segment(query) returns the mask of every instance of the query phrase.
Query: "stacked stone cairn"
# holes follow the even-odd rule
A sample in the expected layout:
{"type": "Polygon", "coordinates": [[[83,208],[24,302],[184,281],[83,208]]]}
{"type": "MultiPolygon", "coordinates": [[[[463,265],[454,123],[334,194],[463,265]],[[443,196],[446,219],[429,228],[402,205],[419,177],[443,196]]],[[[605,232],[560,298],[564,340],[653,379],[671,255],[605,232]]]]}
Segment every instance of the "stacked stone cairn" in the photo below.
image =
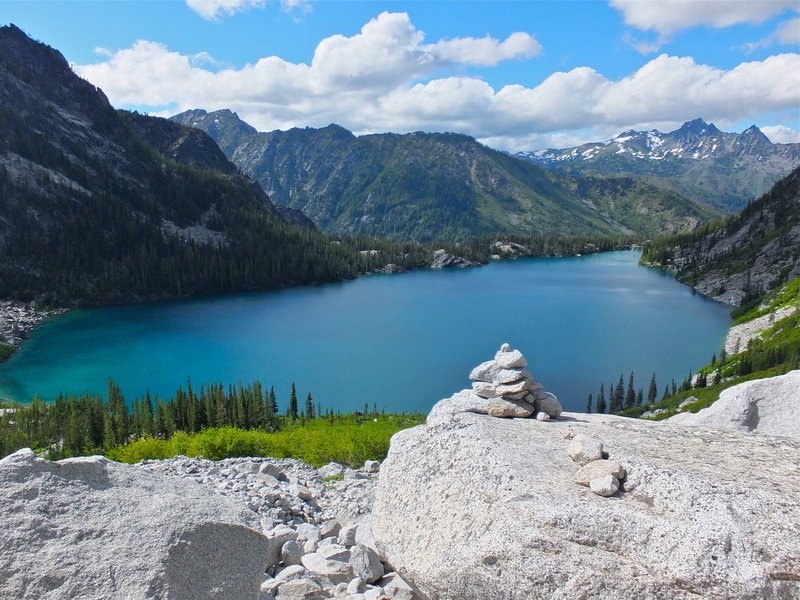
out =
{"type": "Polygon", "coordinates": [[[603,448],[603,441],[596,437],[580,433],[573,436],[567,451],[569,456],[582,467],[575,474],[573,478],[574,483],[589,487],[591,491],[598,495],[606,497],[611,496],[617,493],[626,474],[626,470],[618,461],[609,459],[603,448]]]}
{"type": "Polygon", "coordinates": [[[562,412],[562,406],[554,394],[542,390],[543,384],[534,381],[530,372],[525,369],[528,362],[519,350],[512,350],[509,344],[505,343],[496,354],[494,360],[484,362],[473,369],[468,377],[473,381],[472,388],[474,393],[487,400],[484,408],[490,416],[523,418],[534,417],[541,422],[559,418],[562,412]]]}

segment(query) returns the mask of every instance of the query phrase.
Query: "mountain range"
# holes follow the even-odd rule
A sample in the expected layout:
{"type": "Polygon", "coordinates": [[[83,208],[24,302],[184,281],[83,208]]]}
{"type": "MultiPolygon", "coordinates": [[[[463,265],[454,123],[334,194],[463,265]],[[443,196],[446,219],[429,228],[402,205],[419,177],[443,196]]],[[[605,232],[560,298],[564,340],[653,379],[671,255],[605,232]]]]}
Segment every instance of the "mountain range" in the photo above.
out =
{"type": "Polygon", "coordinates": [[[724,132],[699,118],[685,123],[677,130],[667,133],[656,131],[627,131],[610,140],[584,144],[573,148],[520,152],[515,156],[557,172],[602,177],[616,176],[632,177],[655,186],[675,192],[692,201],[732,212],[737,211],[767,191],[778,180],[800,164],[800,143],[774,144],[754,125],[740,134],[724,132]]]}
{"type": "Polygon", "coordinates": [[[552,172],[483,145],[465,135],[446,133],[378,134],[357,136],[337,125],[260,133],[229,110],[189,110],[171,118],[178,123],[200,128],[214,138],[228,157],[242,172],[258,181],[274,202],[303,211],[322,231],[336,235],[362,234],[397,240],[429,241],[446,239],[459,241],[490,234],[638,234],[647,235],[691,229],[720,213],[689,201],[677,194],[630,178],[577,177],[552,172]]]}

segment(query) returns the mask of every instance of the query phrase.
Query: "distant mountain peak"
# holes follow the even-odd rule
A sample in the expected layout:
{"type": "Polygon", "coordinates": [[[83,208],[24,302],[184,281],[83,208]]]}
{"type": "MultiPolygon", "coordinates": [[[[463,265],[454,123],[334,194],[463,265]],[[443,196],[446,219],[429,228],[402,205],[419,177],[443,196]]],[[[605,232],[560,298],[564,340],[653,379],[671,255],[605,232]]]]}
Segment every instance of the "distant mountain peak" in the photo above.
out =
{"type": "Polygon", "coordinates": [[[751,126],[742,133],[722,132],[713,124],[698,118],[686,122],[678,129],[665,134],[656,130],[644,132],[628,130],[608,141],[587,143],[577,147],[516,153],[518,157],[559,172],[608,176],[632,176],[677,192],[692,200],[730,210],[739,208],[768,190],[770,186],[800,164],[800,144],[773,144],[757,126],[751,126]],[[731,177],[732,168],[739,173],[747,173],[747,177],[731,177]]]}
{"type": "Polygon", "coordinates": [[[685,122],[679,129],[674,131],[669,134],[677,139],[691,140],[695,140],[701,137],[708,137],[722,133],[714,124],[706,123],[701,117],[690,121],[685,122]]]}
{"type": "Polygon", "coordinates": [[[745,138],[754,143],[766,143],[770,144],[772,143],[766,135],[755,125],[752,125],[742,132],[741,136],[745,138]]]}

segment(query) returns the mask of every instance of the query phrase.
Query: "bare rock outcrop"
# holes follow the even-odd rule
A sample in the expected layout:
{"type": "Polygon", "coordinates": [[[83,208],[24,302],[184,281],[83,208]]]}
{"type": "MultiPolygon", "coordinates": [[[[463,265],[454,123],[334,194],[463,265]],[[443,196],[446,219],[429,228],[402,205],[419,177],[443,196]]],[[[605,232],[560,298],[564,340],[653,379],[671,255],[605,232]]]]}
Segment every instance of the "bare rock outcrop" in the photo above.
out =
{"type": "Polygon", "coordinates": [[[0,460],[0,523],[4,524],[0,541],[0,598],[110,600],[167,599],[171,600],[224,599],[258,599],[270,542],[260,531],[257,516],[243,504],[216,494],[193,481],[146,472],[136,467],[113,462],[99,456],[51,462],[36,458],[27,448],[0,460]]]}
{"type": "Polygon", "coordinates": [[[745,382],[724,390],[714,404],[696,413],[680,413],[666,420],[683,425],[695,425],[719,429],[795,437],[800,438],[800,370],[795,370],[783,375],[745,382]]]}
{"type": "Polygon", "coordinates": [[[800,598],[800,441],[598,415],[568,414],[543,425],[533,419],[499,419],[469,411],[458,412],[454,403],[425,424],[394,435],[387,460],[382,464],[373,509],[373,532],[382,555],[421,596],[433,600],[535,600],[539,599],[694,600],[701,598],[735,600],[800,598]],[[580,467],[566,451],[578,433],[603,440],[604,450],[625,469],[613,469],[621,477],[615,490],[611,474],[584,474],[597,489],[574,484],[580,467]]]}

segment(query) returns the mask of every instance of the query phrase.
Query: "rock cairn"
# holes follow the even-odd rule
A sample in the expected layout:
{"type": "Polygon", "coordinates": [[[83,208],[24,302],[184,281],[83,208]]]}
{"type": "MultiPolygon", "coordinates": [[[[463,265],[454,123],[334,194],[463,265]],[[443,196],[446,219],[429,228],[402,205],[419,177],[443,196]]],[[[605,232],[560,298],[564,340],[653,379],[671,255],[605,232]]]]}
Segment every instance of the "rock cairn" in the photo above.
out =
{"type": "Polygon", "coordinates": [[[543,384],[534,381],[532,374],[525,368],[528,364],[526,359],[520,351],[511,349],[510,344],[504,343],[496,354],[494,359],[483,363],[474,368],[468,377],[473,380],[472,389],[474,393],[486,400],[485,410],[489,415],[497,417],[514,417],[521,418],[534,417],[541,422],[559,418],[563,410],[555,394],[543,391],[543,384]]]}
{"type": "Polygon", "coordinates": [[[574,483],[589,487],[591,491],[598,495],[606,497],[614,495],[621,488],[621,482],[626,474],[626,470],[618,461],[609,459],[603,448],[603,441],[599,438],[585,434],[579,433],[572,438],[567,451],[569,456],[582,467],[575,474],[573,478],[574,483]]]}

